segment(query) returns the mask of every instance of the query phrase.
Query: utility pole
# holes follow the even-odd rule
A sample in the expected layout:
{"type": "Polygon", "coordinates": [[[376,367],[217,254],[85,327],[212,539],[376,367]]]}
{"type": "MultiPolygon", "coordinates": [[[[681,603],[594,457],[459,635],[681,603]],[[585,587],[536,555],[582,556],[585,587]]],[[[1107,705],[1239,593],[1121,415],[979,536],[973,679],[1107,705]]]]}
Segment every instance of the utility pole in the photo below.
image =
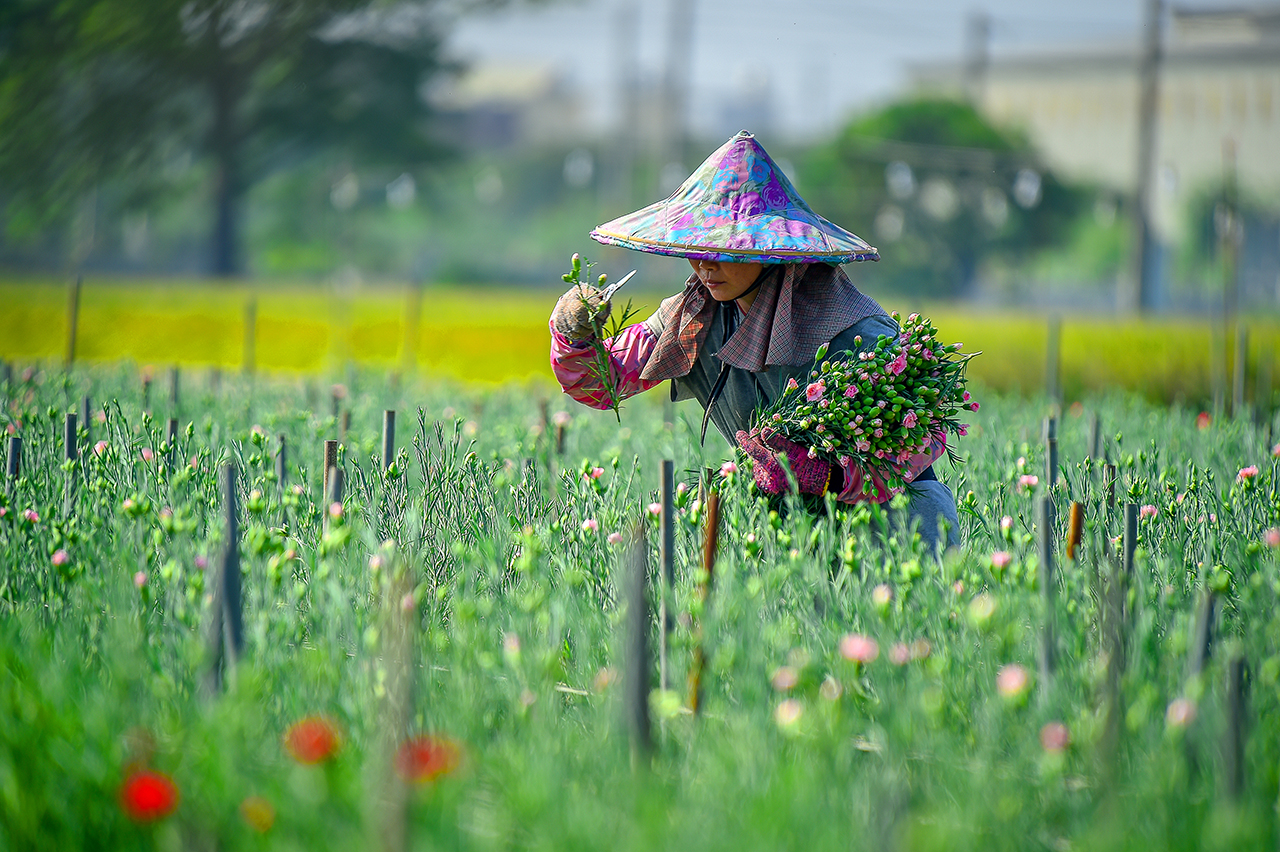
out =
{"type": "Polygon", "coordinates": [[[975,108],[980,108],[984,99],[986,78],[990,60],[990,47],[992,23],[990,15],[982,11],[974,11],[968,16],[965,33],[963,81],[965,96],[975,108]]]}
{"type": "Polygon", "coordinates": [[[1138,104],[1137,152],[1133,214],[1133,251],[1130,288],[1121,300],[1121,307],[1126,310],[1145,312],[1155,307],[1157,302],[1157,245],[1152,226],[1154,203],[1156,136],[1160,67],[1162,56],[1162,29],[1164,0],[1146,0],[1144,23],[1143,47],[1138,68],[1139,99],[1138,104]]]}
{"type": "Polygon", "coordinates": [[[667,44],[668,51],[663,82],[663,133],[659,144],[657,168],[655,175],[660,195],[666,194],[669,188],[661,186],[663,172],[670,163],[683,165],[686,131],[685,121],[693,46],[693,23],[696,0],[670,0],[668,24],[669,28],[667,44]]]}

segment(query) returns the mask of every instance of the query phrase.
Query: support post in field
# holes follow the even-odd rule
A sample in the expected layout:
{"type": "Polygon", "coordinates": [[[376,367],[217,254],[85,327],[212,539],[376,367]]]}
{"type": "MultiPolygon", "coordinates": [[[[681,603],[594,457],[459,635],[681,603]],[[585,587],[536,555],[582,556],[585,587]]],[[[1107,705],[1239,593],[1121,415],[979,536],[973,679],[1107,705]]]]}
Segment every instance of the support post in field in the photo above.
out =
{"type": "Polygon", "coordinates": [[[624,699],[627,725],[630,736],[633,759],[639,761],[648,757],[653,749],[649,709],[649,696],[651,685],[651,665],[648,638],[650,619],[648,591],[648,550],[643,521],[637,521],[633,526],[627,553],[625,638],[624,699]]]}
{"type": "Polygon", "coordinates": [[[1074,501],[1070,503],[1069,516],[1069,523],[1066,554],[1068,560],[1077,561],[1077,551],[1081,542],[1083,527],[1083,507],[1081,503],[1074,501]]]}
{"type": "Polygon", "coordinates": [[[1229,798],[1237,802],[1243,797],[1245,784],[1245,748],[1247,716],[1247,698],[1245,692],[1246,664],[1244,657],[1237,651],[1231,655],[1227,663],[1226,682],[1226,724],[1223,747],[1223,769],[1226,791],[1229,798]]]}
{"type": "Polygon", "coordinates": [[[243,649],[243,636],[241,602],[241,571],[239,561],[239,535],[237,470],[233,463],[228,462],[222,465],[219,476],[223,500],[224,530],[223,552],[219,561],[208,639],[211,663],[208,675],[208,689],[215,696],[229,677],[234,678],[235,668],[243,649]]]}
{"type": "Polygon", "coordinates": [[[74,508],[76,486],[76,470],[75,465],[79,457],[78,449],[77,416],[74,412],[70,412],[65,415],[63,434],[64,460],[68,465],[64,487],[63,519],[69,519],[74,508]]]}
{"type": "Polygon", "coordinates": [[[661,465],[660,502],[660,533],[659,544],[660,566],[660,642],[659,651],[660,685],[663,690],[669,689],[668,656],[668,646],[674,621],[673,611],[675,546],[674,533],[674,461],[669,459],[663,459],[661,465]]]}
{"type": "Polygon", "coordinates": [[[1050,416],[1044,420],[1044,435],[1046,447],[1046,488],[1051,490],[1056,483],[1058,470],[1057,422],[1055,417],[1050,416]]]}
{"type": "Polygon", "coordinates": [[[1046,393],[1055,412],[1061,409],[1062,399],[1060,355],[1061,351],[1061,318],[1053,315],[1048,322],[1046,356],[1046,368],[1045,383],[1046,393]]]}
{"type": "MultiPolygon", "coordinates": [[[[703,620],[705,620],[706,609],[713,583],[715,560],[717,552],[720,515],[719,494],[713,487],[708,487],[706,510],[705,533],[702,559],[703,579],[698,593],[703,605],[703,620]]],[[[702,700],[702,678],[705,666],[705,649],[703,643],[703,624],[700,620],[696,635],[693,659],[689,677],[689,705],[695,716],[700,712],[702,700]]]]}
{"type": "Polygon", "coordinates": [[[1138,503],[1126,503],[1124,509],[1124,531],[1122,567],[1122,609],[1120,615],[1122,622],[1127,625],[1129,614],[1127,610],[1128,590],[1133,583],[1135,578],[1134,571],[1139,511],[1138,503]]]}
{"type": "Polygon", "coordinates": [[[92,425],[93,411],[90,396],[86,395],[82,397],[80,408],[80,423],[86,431],[86,436],[89,443],[92,443],[92,425]]]}
{"type": "Polygon", "coordinates": [[[6,494],[11,495],[16,487],[17,481],[20,475],[22,446],[22,438],[17,435],[10,435],[8,441],[8,448],[6,466],[6,494]]]}
{"type": "Polygon", "coordinates": [[[1239,417],[1245,414],[1246,401],[1245,392],[1248,362],[1248,327],[1241,323],[1235,328],[1234,345],[1234,353],[1232,361],[1232,417],[1239,417]]]}
{"type": "Polygon", "coordinates": [[[7,360],[0,360],[0,385],[4,386],[7,392],[13,387],[13,365],[7,360]]]}
{"type": "Polygon", "coordinates": [[[331,391],[331,415],[336,424],[340,415],[341,403],[345,395],[343,387],[338,384],[333,384],[331,391]]]}
{"type": "Polygon", "coordinates": [[[151,409],[150,402],[151,389],[152,379],[151,368],[148,367],[143,370],[141,377],[142,389],[142,408],[144,412],[149,413],[151,409]]]}
{"type": "Polygon", "coordinates": [[[557,456],[562,456],[564,452],[565,435],[566,431],[564,422],[556,422],[555,439],[555,452],[557,456]]]}
{"type": "Polygon", "coordinates": [[[338,441],[334,440],[325,440],[323,448],[322,477],[322,499],[327,497],[329,493],[330,472],[337,467],[338,441]]]}
{"type": "Polygon", "coordinates": [[[347,437],[350,431],[351,421],[351,412],[349,408],[344,408],[341,415],[339,433],[339,442],[345,444],[347,441],[347,437]]]}
{"type": "Polygon", "coordinates": [[[1210,349],[1209,353],[1211,382],[1213,402],[1213,414],[1215,418],[1221,417],[1226,403],[1227,364],[1226,366],[1228,344],[1225,334],[1215,325],[1210,334],[1210,349]]]}
{"type": "Polygon", "coordinates": [[[165,441],[167,449],[166,454],[166,466],[167,470],[171,475],[175,468],[178,455],[177,446],[179,431],[179,420],[175,417],[171,417],[167,419],[166,430],[166,437],[165,441]]]}
{"type": "Polygon", "coordinates": [[[1039,512],[1040,530],[1040,581],[1044,613],[1041,637],[1040,658],[1040,696],[1042,704],[1047,703],[1055,670],[1056,631],[1055,616],[1056,581],[1053,550],[1054,524],[1054,508],[1052,498],[1047,496],[1040,498],[1039,512]]]}
{"type": "Polygon", "coordinates": [[[169,403],[171,416],[176,417],[178,412],[180,393],[180,374],[179,369],[176,365],[170,366],[169,377],[169,403]]]}
{"type": "Polygon", "coordinates": [[[386,470],[395,459],[395,428],[396,412],[392,410],[384,410],[382,432],[382,459],[383,469],[386,470]]]}
{"type": "Polygon", "coordinates": [[[257,314],[257,298],[251,296],[246,302],[244,312],[244,336],[242,360],[242,371],[247,375],[252,374],[256,367],[256,336],[257,314]]]}
{"type": "Polygon", "coordinates": [[[278,486],[281,492],[285,490],[286,482],[287,448],[285,433],[279,433],[278,438],[278,447],[275,460],[275,471],[277,478],[278,486]]]}
{"type": "Polygon", "coordinates": [[[221,396],[222,376],[221,371],[219,367],[215,366],[211,368],[209,376],[210,390],[212,395],[216,399],[221,396]]]}
{"type": "Polygon", "coordinates": [[[1116,506],[1116,486],[1117,470],[1116,465],[1108,463],[1104,468],[1104,489],[1106,497],[1106,504],[1108,519],[1113,518],[1116,506]]]}
{"type": "MultiPolygon", "coordinates": [[[[1092,415],[1090,425],[1090,447],[1089,456],[1091,463],[1096,463],[1101,458],[1101,426],[1100,417],[1096,411],[1092,415]]],[[[1093,464],[1091,464],[1091,471],[1093,468],[1093,464]]]]}
{"type": "Polygon", "coordinates": [[[76,348],[78,332],[78,321],[82,284],[82,277],[78,275],[69,290],[67,313],[67,332],[65,356],[65,365],[68,370],[74,365],[76,354],[76,348]]]}
{"type": "Polygon", "coordinates": [[[1212,654],[1212,645],[1217,609],[1217,596],[1211,589],[1204,588],[1198,602],[1195,620],[1192,627],[1192,634],[1188,642],[1188,661],[1187,678],[1199,677],[1203,672],[1212,654]]]}

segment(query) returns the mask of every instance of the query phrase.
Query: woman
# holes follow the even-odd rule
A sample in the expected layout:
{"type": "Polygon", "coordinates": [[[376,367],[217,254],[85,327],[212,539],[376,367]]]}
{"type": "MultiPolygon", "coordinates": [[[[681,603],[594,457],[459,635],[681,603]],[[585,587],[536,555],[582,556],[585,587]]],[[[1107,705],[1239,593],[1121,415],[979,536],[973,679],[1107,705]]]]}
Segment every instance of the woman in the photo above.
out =
{"type": "MultiPolygon", "coordinates": [[[[695,398],[704,406],[703,439],[709,422],[753,459],[753,476],[762,490],[777,495],[789,485],[779,457],[786,459],[801,493],[819,495],[831,491],[843,502],[887,501],[891,495],[878,476],[851,463],[832,465],[772,431],[751,428],[753,412],[773,404],[790,378],[805,383],[819,345],[829,343],[829,358],[873,345],[879,335],[896,336],[900,329],[876,302],[858,291],[838,264],[880,258],[875,248],[812,212],[753,136],[744,130],[709,157],[670,198],[601,226],[590,234],[598,242],[688,259],[693,271],[683,293],[667,298],[652,316],[605,342],[611,352],[618,396],[625,398],[670,380],[672,400],[695,398]]],[[[594,408],[607,408],[611,401],[592,367],[596,352],[591,345],[610,309],[599,290],[574,287],[558,301],[551,318],[551,364],[565,392],[594,408]]],[[[958,543],[958,524],[952,492],[934,475],[932,464],[946,449],[940,440],[925,454],[914,456],[901,469],[920,534],[931,550],[939,546],[939,519],[946,520],[948,545],[958,543]]]]}

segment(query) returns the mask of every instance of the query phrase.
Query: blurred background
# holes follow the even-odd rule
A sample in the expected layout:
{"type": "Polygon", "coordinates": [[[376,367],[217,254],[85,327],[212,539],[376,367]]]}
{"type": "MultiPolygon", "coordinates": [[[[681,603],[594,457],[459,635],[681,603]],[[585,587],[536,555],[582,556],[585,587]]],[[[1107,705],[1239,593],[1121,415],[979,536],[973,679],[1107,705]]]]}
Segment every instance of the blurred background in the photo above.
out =
{"type": "Polygon", "coordinates": [[[761,0],[430,0],[10,0],[0,6],[0,271],[10,279],[168,281],[183,289],[222,279],[260,289],[276,282],[348,293],[409,284],[555,291],[571,252],[582,251],[615,275],[639,266],[638,289],[673,292],[685,277],[679,262],[595,246],[586,235],[594,225],[668,195],[701,160],[739,129],[754,131],[814,209],[881,248],[883,262],[849,268],[860,286],[894,307],[941,300],[974,306],[1132,316],[1253,317],[1275,310],[1280,284],[1280,2],[1199,0],[1177,5],[1157,0],[985,0],[818,0],[786,4],[761,0]]]}

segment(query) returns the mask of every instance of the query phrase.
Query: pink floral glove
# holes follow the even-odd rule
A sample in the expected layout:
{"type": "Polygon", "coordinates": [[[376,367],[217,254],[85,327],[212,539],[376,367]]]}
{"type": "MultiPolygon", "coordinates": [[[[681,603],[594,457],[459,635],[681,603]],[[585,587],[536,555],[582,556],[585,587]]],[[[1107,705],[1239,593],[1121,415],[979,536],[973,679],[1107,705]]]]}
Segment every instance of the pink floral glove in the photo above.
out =
{"type": "Polygon", "coordinates": [[[750,433],[738,431],[735,437],[740,446],[753,461],[753,477],[759,488],[769,494],[780,494],[787,490],[787,476],[779,460],[780,455],[785,457],[796,480],[800,494],[820,495],[825,493],[831,480],[832,466],[826,461],[819,458],[810,458],[807,448],[782,436],[771,428],[753,429],[750,433]]]}

